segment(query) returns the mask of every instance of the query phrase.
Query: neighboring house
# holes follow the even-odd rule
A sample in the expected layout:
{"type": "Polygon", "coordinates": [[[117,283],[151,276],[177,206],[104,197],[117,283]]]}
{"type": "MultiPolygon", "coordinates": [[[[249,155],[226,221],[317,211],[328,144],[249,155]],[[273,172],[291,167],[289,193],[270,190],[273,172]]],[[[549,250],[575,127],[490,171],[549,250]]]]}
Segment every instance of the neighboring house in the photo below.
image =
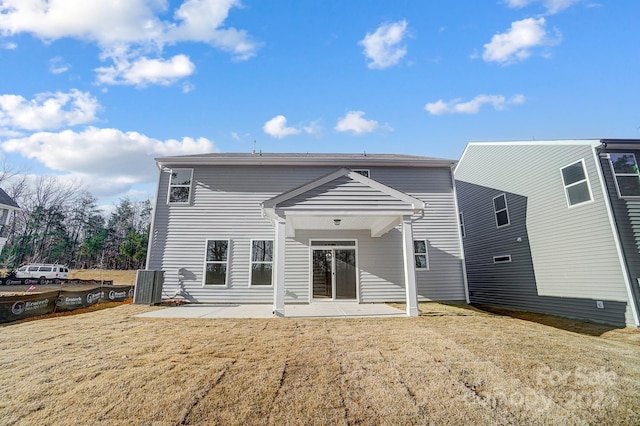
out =
{"type": "Polygon", "coordinates": [[[549,141],[469,143],[455,170],[456,188],[459,206],[470,301],[474,303],[552,314],[614,324],[640,326],[638,314],[640,295],[640,176],[638,168],[640,157],[640,140],[561,140],[549,141]]]}
{"type": "Polygon", "coordinates": [[[418,315],[417,300],[466,300],[461,243],[457,219],[452,168],[456,161],[404,155],[337,154],[212,154],[156,158],[160,175],[146,269],[165,271],[163,298],[178,296],[193,302],[238,303],[273,303],[275,315],[283,316],[285,303],[319,303],[325,300],[350,300],[362,303],[396,301],[406,302],[408,315],[418,315]]]}
{"type": "Polygon", "coordinates": [[[20,209],[18,205],[4,190],[0,188],[0,250],[1,252],[7,241],[8,233],[8,225],[10,221],[13,212],[20,209]]]}

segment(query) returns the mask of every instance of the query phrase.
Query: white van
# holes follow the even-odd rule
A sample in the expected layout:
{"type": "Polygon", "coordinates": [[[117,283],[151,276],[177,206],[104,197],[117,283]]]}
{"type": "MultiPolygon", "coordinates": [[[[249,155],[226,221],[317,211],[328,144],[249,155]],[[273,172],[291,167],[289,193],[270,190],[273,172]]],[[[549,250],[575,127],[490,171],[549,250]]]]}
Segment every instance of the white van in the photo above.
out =
{"type": "Polygon", "coordinates": [[[56,264],[27,264],[29,265],[24,265],[17,269],[16,274],[16,278],[34,278],[43,280],[46,279],[68,279],[69,270],[67,266],[56,264]]]}

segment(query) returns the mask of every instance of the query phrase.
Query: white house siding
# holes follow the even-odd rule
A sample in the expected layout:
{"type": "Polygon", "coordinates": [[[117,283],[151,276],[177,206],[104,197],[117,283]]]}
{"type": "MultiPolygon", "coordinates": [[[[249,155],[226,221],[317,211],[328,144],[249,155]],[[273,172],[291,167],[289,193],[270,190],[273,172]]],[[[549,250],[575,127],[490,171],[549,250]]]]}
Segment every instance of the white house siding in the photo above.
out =
{"type": "Polygon", "coordinates": [[[591,142],[587,141],[583,144],[518,143],[508,144],[469,144],[456,170],[459,207],[464,216],[466,235],[464,242],[471,302],[483,303],[615,323],[632,323],[633,319],[626,292],[623,274],[617,254],[591,142]],[[584,158],[594,202],[568,207],[560,169],[584,158]],[[502,193],[506,194],[511,220],[510,226],[496,228],[492,198],[502,193]],[[494,265],[493,256],[512,255],[512,263],[494,265]],[[596,309],[596,300],[605,301],[605,309],[596,309]]]}
{"type": "MultiPolygon", "coordinates": [[[[270,221],[262,217],[261,202],[339,169],[343,166],[195,166],[192,202],[189,206],[167,205],[168,170],[161,173],[148,268],[165,271],[164,298],[173,296],[178,288],[178,268],[184,268],[186,275],[183,285],[189,300],[200,302],[269,303],[273,300],[272,287],[249,287],[250,239],[274,239],[274,230],[270,221]],[[204,252],[206,239],[230,239],[229,283],[226,287],[203,286],[204,252]]],[[[429,203],[423,218],[416,217],[414,224],[414,238],[428,239],[431,270],[417,272],[418,294],[421,300],[464,300],[464,292],[457,223],[450,172],[444,168],[369,167],[371,178],[429,203]]],[[[380,238],[372,238],[367,230],[340,234],[340,238],[358,240],[361,302],[405,300],[400,231],[395,229],[380,238]]],[[[331,232],[297,231],[295,238],[287,238],[285,269],[286,303],[305,302],[309,301],[309,238],[326,238],[331,232]]]]}

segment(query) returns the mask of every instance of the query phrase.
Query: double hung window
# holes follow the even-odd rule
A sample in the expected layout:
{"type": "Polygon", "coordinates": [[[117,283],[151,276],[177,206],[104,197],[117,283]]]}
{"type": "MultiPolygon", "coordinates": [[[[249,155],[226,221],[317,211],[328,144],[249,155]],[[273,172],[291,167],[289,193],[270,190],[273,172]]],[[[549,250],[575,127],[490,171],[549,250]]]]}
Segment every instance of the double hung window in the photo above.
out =
{"type": "Polygon", "coordinates": [[[227,285],[227,279],[229,244],[229,240],[207,240],[206,243],[205,266],[205,285],[227,285]]]}
{"type": "Polygon", "coordinates": [[[192,169],[172,169],[170,178],[168,200],[169,204],[189,204],[191,199],[191,194],[193,171],[192,169]]]}
{"type": "Polygon", "coordinates": [[[566,196],[569,207],[588,202],[592,200],[591,192],[586,173],[584,160],[580,160],[561,169],[561,172],[566,196]]]}

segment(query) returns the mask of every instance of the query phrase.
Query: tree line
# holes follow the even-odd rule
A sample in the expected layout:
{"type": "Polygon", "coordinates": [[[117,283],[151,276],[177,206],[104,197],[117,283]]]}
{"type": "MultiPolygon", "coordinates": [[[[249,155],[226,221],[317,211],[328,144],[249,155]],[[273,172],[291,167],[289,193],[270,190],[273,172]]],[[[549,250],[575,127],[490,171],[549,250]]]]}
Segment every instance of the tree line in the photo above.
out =
{"type": "Polygon", "coordinates": [[[145,265],[152,207],[150,200],[134,201],[127,198],[121,199],[111,212],[106,214],[97,206],[97,198],[76,182],[50,176],[31,177],[8,171],[6,166],[0,174],[0,185],[22,208],[14,214],[12,221],[1,231],[8,240],[0,255],[0,263],[10,270],[26,263],[60,263],[75,269],[101,268],[106,269],[142,269],[145,265]]]}

